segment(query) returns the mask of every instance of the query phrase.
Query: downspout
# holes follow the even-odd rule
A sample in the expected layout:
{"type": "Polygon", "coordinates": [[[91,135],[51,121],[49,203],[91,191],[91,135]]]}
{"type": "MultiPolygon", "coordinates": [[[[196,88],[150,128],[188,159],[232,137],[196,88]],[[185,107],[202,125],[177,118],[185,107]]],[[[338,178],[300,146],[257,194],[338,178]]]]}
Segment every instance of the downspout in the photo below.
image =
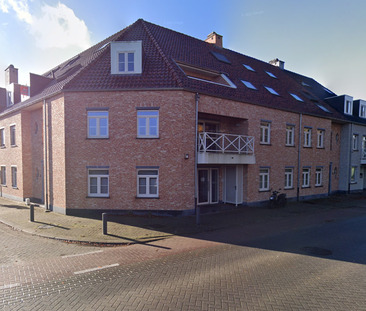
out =
{"type": "Polygon", "coordinates": [[[197,181],[198,175],[198,149],[197,151],[198,145],[198,107],[199,99],[200,97],[198,93],[196,93],[195,98],[195,149],[195,154],[194,175],[194,179],[195,177],[194,184],[194,193],[195,207],[196,221],[196,225],[200,225],[200,208],[198,205],[198,196],[197,198],[198,190],[198,179],[197,181]]]}
{"type": "Polygon", "coordinates": [[[352,192],[351,191],[351,182],[350,175],[352,166],[352,162],[353,144],[353,123],[351,123],[350,138],[349,137],[350,146],[349,151],[350,149],[349,158],[349,163],[347,176],[348,180],[348,193],[352,192]]]}
{"type": "Polygon", "coordinates": [[[48,144],[48,136],[47,138],[48,131],[47,133],[46,118],[47,115],[46,110],[46,100],[43,101],[44,120],[43,124],[44,130],[44,183],[45,181],[44,190],[44,202],[46,210],[49,210],[48,197],[48,164],[47,166],[48,160],[47,162],[48,154],[47,150],[48,144]]]}
{"type": "Polygon", "coordinates": [[[302,128],[302,112],[299,116],[299,135],[298,152],[298,166],[297,191],[297,201],[301,200],[300,199],[300,177],[301,169],[300,171],[301,159],[301,146],[302,128]]]}

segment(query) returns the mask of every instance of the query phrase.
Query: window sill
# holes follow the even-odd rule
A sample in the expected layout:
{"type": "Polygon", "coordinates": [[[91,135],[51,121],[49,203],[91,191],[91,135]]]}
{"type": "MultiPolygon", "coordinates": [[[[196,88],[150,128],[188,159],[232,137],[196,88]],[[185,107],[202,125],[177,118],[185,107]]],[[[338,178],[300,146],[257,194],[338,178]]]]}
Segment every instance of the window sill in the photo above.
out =
{"type": "Polygon", "coordinates": [[[86,140],[105,140],[109,139],[109,137],[86,137],[86,140]]]}
{"type": "Polygon", "coordinates": [[[284,190],[294,190],[296,188],[292,187],[290,188],[284,188],[284,190]]]}
{"type": "Polygon", "coordinates": [[[305,189],[312,188],[309,186],[303,186],[300,188],[305,189]]]}
{"type": "Polygon", "coordinates": [[[5,184],[1,184],[0,186],[3,187],[7,187],[7,185],[5,184]]]}
{"type": "Polygon", "coordinates": [[[317,149],[325,149],[325,147],[323,147],[317,146],[317,149]]]}
{"type": "Polygon", "coordinates": [[[323,187],[323,185],[315,185],[315,188],[319,188],[323,187]]]}
{"type": "Polygon", "coordinates": [[[303,148],[307,148],[311,149],[313,147],[311,146],[305,146],[304,144],[303,148]]]}
{"type": "Polygon", "coordinates": [[[110,199],[110,196],[86,196],[86,198],[91,198],[106,199],[110,199]]]}
{"type": "Polygon", "coordinates": [[[135,199],[160,199],[160,197],[146,197],[136,196],[135,199]]]}
{"type": "Polygon", "coordinates": [[[290,145],[286,144],[285,146],[288,147],[295,147],[295,145],[290,145]]]}
{"type": "Polygon", "coordinates": [[[351,150],[354,152],[358,152],[360,150],[356,149],[351,150]]]}
{"type": "Polygon", "coordinates": [[[351,181],[351,182],[349,183],[353,185],[358,183],[357,182],[351,181]]]}
{"type": "Polygon", "coordinates": [[[259,192],[271,192],[271,190],[269,189],[262,189],[264,190],[259,189],[259,192]]]}
{"type": "Polygon", "coordinates": [[[0,149],[6,149],[6,146],[4,145],[0,147],[0,149]]]}
{"type": "Polygon", "coordinates": [[[16,190],[20,190],[19,189],[16,185],[15,187],[13,186],[12,186],[12,189],[16,190]]]}
{"type": "Polygon", "coordinates": [[[11,148],[19,147],[17,145],[11,145],[11,148]]]}
{"type": "Polygon", "coordinates": [[[136,139],[160,139],[160,137],[153,137],[146,136],[142,137],[136,137],[136,139]]]}
{"type": "Polygon", "coordinates": [[[260,145],[267,146],[273,146],[271,145],[273,144],[269,143],[260,142],[260,145]]]}

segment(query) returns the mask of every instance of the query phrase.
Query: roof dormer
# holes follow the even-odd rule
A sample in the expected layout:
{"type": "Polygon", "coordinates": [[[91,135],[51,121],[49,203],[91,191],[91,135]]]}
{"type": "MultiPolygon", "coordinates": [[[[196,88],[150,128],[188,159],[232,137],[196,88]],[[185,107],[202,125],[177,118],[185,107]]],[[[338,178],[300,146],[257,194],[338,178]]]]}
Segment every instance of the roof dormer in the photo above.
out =
{"type": "Polygon", "coordinates": [[[111,74],[142,74],[142,41],[115,41],[111,43],[111,74]]]}
{"type": "Polygon", "coordinates": [[[349,96],[345,96],[344,99],[345,97],[344,104],[344,113],[348,115],[352,115],[353,113],[353,98],[349,96]]]}

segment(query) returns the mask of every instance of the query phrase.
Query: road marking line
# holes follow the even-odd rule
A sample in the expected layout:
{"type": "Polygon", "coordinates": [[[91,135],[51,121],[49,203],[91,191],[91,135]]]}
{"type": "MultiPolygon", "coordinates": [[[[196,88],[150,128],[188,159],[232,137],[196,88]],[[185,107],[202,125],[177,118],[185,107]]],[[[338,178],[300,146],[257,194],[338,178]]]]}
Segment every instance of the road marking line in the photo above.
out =
{"type": "Polygon", "coordinates": [[[93,268],[85,270],[74,272],[74,274],[81,274],[89,272],[91,272],[104,269],[112,267],[120,266],[119,265],[118,263],[115,264],[113,264],[99,267],[95,268],[93,268]]]}
{"type": "Polygon", "coordinates": [[[103,250],[98,250],[100,251],[95,251],[86,253],[80,254],[67,255],[61,256],[61,258],[65,258],[74,257],[88,255],[92,254],[99,253],[103,252],[103,250]]]}
{"type": "Polygon", "coordinates": [[[12,288],[18,286],[22,285],[19,283],[13,283],[15,284],[3,285],[5,286],[0,286],[0,290],[12,288]]]}

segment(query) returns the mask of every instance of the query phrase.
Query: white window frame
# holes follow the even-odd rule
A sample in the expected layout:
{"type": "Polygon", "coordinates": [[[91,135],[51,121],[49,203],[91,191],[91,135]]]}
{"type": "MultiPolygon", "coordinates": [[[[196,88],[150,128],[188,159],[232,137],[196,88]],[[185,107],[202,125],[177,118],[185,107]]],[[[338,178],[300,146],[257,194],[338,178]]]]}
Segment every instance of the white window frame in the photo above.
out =
{"type": "Polygon", "coordinates": [[[12,146],[16,146],[16,124],[11,124],[10,127],[10,145],[12,146]]]}
{"type": "Polygon", "coordinates": [[[109,197],[109,176],[110,172],[109,167],[105,168],[95,167],[97,168],[88,168],[88,196],[91,197],[109,197]],[[91,180],[92,178],[96,178],[97,182],[97,191],[95,192],[91,192],[91,180]],[[108,191],[102,193],[102,181],[103,177],[107,179],[107,183],[108,191]],[[96,174],[97,171],[100,171],[100,174],[96,174]],[[107,171],[109,173],[103,173],[107,171]],[[90,173],[93,172],[92,174],[90,173]]]}
{"type": "Polygon", "coordinates": [[[324,143],[325,131],[322,129],[318,129],[317,132],[317,148],[324,148],[324,143]]]}
{"type": "Polygon", "coordinates": [[[88,138],[109,138],[109,111],[107,110],[92,110],[92,109],[87,111],[87,126],[88,138]],[[90,121],[92,120],[95,119],[96,121],[96,135],[92,135],[90,132],[90,121]],[[107,122],[106,130],[107,132],[105,135],[101,134],[101,120],[106,120],[107,122]],[[106,113],[106,115],[93,115],[94,113],[97,114],[106,113]]]}
{"type": "Polygon", "coordinates": [[[346,100],[345,103],[345,107],[344,112],[345,114],[352,115],[353,106],[353,102],[349,100],[346,100]]]}
{"type": "Polygon", "coordinates": [[[270,189],[269,186],[269,169],[267,168],[260,168],[259,175],[259,191],[267,191],[270,189]]]}
{"type": "Polygon", "coordinates": [[[142,198],[155,198],[159,197],[159,170],[154,168],[148,169],[150,168],[145,168],[143,169],[138,169],[137,172],[137,197],[142,198]],[[150,184],[150,181],[156,178],[156,186],[155,184],[156,189],[156,193],[151,193],[150,189],[151,185],[153,187],[155,186],[150,184]],[[140,180],[145,180],[145,193],[140,193],[140,180]],[[151,172],[156,172],[156,174],[151,174],[151,172]]]}
{"type": "Polygon", "coordinates": [[[358,150],[358,147],[359,135],[354,133],[353,135],[352,144],[352,148],[354,151],[358,150]]]}
{"type": "Polygon", "coordinates": [[[11,170],[12,182],[12,188],[17,188],[17,166],[11,166],[11,170]]]}
{"type": "Polygon", "coordinates": [[[6,166],[2,165],[0,168],[0,183],[2,186],[6,186],[6,166]]]}
{"type": "Polygon", "coordinates": [[[291,125],[286,125],[286,146],[294,146],[294,141],[295,127],[291,125]]]}
{"type": "Polygon", "coordinates": [[[285,168],[285,184],[284,188],[287,189],[292,189],[293,187],[293,168],[285,168]]]}
{"type": "Polygon", "coordinates": [[[302,175],[302,188],[309,188],[310,186],[310,168],[303,168],[302,175]]]}
{"type": "Polygon", "coordinates": [[[366,158],[366,137],[364,134],[362,141],[362,153],[361,158],[364,159],[366,158]]]}
{"type": "Polygon", "coordinates": [[[323,169],[322,167],[318,167],[316,168],[315,181],[315,186],[322,186],[323,174],[323,169]]]}
{"type": "Polygon", "coordinates": [[[302,146],[307,147],[311,147],[311,139],[312,129],[307,127],[305,127],[304,130],[304,145],[302,146]]]}
{"type": "Polygon", "coordinates": [[[137,137],[142,138],[158,138],[159,136],[159,114],[160,114],[158,109],[153,109],[155,110],[150,109],[152,110],[137,110],[137,137]],[[151,122],[152,119],[156,119],[156,134],[149,133],[151,132],[152,126],[150,126],[151,122]],[[143,127],[140,123],[140,120],[142,120],[145,119],[146,124],[143,127]],[[144,127],[146,128],[146,130],[145,134],[141,133],[140,129],[144,127]]]}
{"type": "Polygon", "coordinates": [[[356,183],[356,178],[357,166],[353,166],[351,167],[350,176],[350,183],[356,183]]]}
{"type": "Polygon", "coordinates": [[[142,41],[115,41],[111,43],[111,74],[142,74],[142,41]],[[119,62],[119,54],[125,54],[125,61],[127,55],[127,62],[125,62],[126,66],[124,71],[120,71],[119,62]],[[134,70],[129,72],[128,68],[128,53],[134,54],[134,70]]]}
{"type": "Polygon", "coordinates": [[[1,128],[0,129],[0,147],[5,147],[5,128],[3,127],[1,128]]]}
{"type": "Polygon", "coordinates": [[[118,55],[118,71],[121,73],[134,73],[135,69],[134,70],[135,64],[135,51],[126,51],[122,52],[119,52],[118,55]],[[133,60],[131,63],[130,58],[131,54],[133,58],[133,60]],[[132,63],[133,68],[134,69],[130,70],[130,66],[132,63]],[[121,69],[121,65],[123,64],[124,65],[124,69],[121,69]],[[121,61],[121,56],[123,56],[123,61],[121,61]]]}
{"type": "Polygon", "coordinates": [[[260,126],[260,144],[270,144],[270,133],[271,123],[266,121],[261,121],[260,126]]]}
{"type": "Polygon", "coordinates": [[[366,118],[366,103],[360,103],[360,105],[359,116],[363,118],[366,118]]]}

